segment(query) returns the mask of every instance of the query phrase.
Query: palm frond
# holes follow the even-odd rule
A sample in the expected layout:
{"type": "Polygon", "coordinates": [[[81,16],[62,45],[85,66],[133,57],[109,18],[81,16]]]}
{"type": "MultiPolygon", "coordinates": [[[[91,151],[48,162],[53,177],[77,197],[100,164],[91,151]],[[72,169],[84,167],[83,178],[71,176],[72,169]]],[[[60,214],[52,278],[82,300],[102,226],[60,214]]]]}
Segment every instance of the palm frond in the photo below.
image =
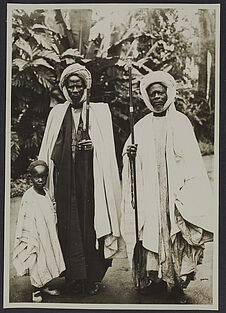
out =
{"type": "Polygon", "coordinates": [[[26,66],[28,65],[28,61],[21,58],[15,58],[12,63],[12,65],[18,67],[19,71],[23,71],[26,66]]]}
{"type": "Polygon", "coordinates": [[[35,67],[42,66],[43,66],[49,69],[54,70],[53,66],[50,65],[46,60],[42,58],[38,58],[38,59],[33,60],[31,64],[31,65],[35,67]]]}
{"type": "Polygon", "coordinates": [[[52,61],[59,63],[60,62],[60,58],[58,54],[54,51],[46,50],[42,50],[38,48],[36,48],[33,52],[33,58],[37,57],[41,57],[46,59],[52,61]]]}
{"type": "Polygon", "coordinates": [[[63,58],[64,57],[79,57],[83,58],[82,57],[79,52],[78,49],[68,48],[70,49],[68,49],[62,53],[61,57],[63,58]]]}
{"type": "Polygon", "coordinates": [[[23,51],[31,58],[32,54],[32,50],[30,45],[28,41],[24,40],[21,36],[20,38],[16,40],[14,44],[20,49],[23,51]]]}
{"type": "Polygon", "coordinates": [[[53,84],[55,81],[55,77],[50,71],[46,71],[46,68],[42,67],[43,66],[38,66],[35,70],[34,72],[37,78],[39,83],[46,89],[50,89],[49,90],[52,88],[53,84]]]}
{"type": "Polygon", "coordinates": [[[55,43],[54,42],[53,38],[49,36],[46,35],[48,34],[41,34],[33,33],[33,37],[39,45],[40,45],[44,48],[51,51],[53,50],[57,53],[59,53],[59,51],[55,43]]]}

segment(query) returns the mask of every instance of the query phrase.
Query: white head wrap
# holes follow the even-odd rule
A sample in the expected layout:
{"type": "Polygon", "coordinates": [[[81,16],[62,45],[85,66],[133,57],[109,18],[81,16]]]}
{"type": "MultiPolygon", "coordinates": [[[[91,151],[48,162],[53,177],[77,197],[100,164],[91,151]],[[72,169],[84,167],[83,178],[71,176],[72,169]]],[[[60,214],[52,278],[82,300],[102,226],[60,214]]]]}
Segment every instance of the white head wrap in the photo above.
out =
{"type": "Polygon", "coordinates": [[[92,81],[91,74],[85,67],[78,63],[77,63],[69,65],[67,68],[65,68],[61,75],[59,86],[63,93],[66,100],[72,103],[72,101],[70,97],[69,96],[67,89],[65,85],[66,81],[67,80],[69,76],[74,75],[78,76],[80,78],[84,81],[86,88],[84,91],[83,95],[80,102],[82,103],[86,101],[87,95],[87,89],[90,89],[91,87],[92,81]]]}
{"type": "Polygon", "coordinates": [[[160,113],[159,111],[155,111],[150,101],[149,97],[147,93],[147,88],[152,84],[156,83],[160,83],[166,87],[167,89],[167,100],[161,112],[165,111],[174,101],[174,100],[176,93],[176,83],[174,79],[169,73],[162,71],[154,71],[144,76],[141,81],[140,86],[140,91],[143,99],[146,105],[151,111],[156,113],[160,113]]]}

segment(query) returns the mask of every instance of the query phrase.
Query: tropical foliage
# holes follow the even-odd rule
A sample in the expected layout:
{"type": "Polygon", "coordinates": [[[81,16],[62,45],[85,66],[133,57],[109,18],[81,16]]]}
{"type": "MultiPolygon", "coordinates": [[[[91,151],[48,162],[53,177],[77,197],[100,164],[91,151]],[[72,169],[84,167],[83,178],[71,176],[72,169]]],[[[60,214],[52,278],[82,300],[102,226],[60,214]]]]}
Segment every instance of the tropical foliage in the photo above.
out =
{"type": "Polygon", "coordinates": [[[199,140],[207,144],[213,143],[213,130],[214,108],[206,99],[205,93],[199,90],[196,77],[191,76],[198,65],[196,48],[198,43],[197,27],[193,27],[183,18],[178,10],[170,9],[140,9],[138,10],[129,10],[124,14],[115,19],[114,14],[98,17],[93,23],[89,9],[80,14],[80,24],[73,23],[74,19],[73,14],[78,14],[78,10],[63,11],[59,10],[46,11],[42,10],[35,10],[29,13],[22,10],[13,11],[12,88],[12,133],[11,145],[12,167],[12,176],[17,177],[25,173],[29,161],[37,156],[44,130],[47,116],[52,105],[64,101],[58,86],[60,74],[67,64],[78,62],[85,65],[92,72],[93,83],[91,94],[91,100],[108,102],[112,112],[119,167],[121,163],[121,149],[129,133],[128,112],[128,72],[127,63],[128,57],[132,57],[133,89],[133,99],[135,107],[135,121],[144,116],[147,112],[139,93],[139,80],[145,74],[153,70],[165,70],[170,72],[178,82],[179,88],[176,104],[177,108],[189,116],[199,140]],[[91,40],[87,41],[89,32],[91,40]],[[193,70],[189,66],[193,63],[193,70]],[[187,32],[189,27],[189,37],[187,32]]]}

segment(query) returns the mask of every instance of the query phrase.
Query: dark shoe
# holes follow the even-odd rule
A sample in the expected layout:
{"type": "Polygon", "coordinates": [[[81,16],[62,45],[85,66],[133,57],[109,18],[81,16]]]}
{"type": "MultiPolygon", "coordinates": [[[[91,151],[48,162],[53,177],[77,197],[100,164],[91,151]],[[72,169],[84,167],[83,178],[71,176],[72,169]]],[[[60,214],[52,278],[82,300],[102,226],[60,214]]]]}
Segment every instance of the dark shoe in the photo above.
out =
{"type": "Polygon", "coordinates": [[[93,282],[95,283],[90,283],[87,287],[87,293],[92,296],[96,295],[100,290],[100,283],[98,282],[93,282]]]}
{"type": "Polygon", "coordinates": [[[80,282],[74,282],[71,286],[71,291],[74,295],[82,293],[82,283],[80,282]]]}
{"type": "Polygon", "coordinates": [[[187,304],[188,300],[185,294],[183,293],[182,293],[176,297],[176,302],[179,304],[187,304]]]}
{"type": "Polygon", "coordinates": [[[178,287],[173,287],[171,293],[174,298],[176,302],[176,303],[181,304],[186,304],[188,300],[187,297],[184,292],[183,289],[182,289],[178,287]]]}
{"type": "Polygon", "coordinates": [[[150,284],[140,289],[136,288],[137,292],[143,295],[157,294],[159,293],[166,292],[167,288],[167,284],[163,281],[159,280],[159,282],[153,282],[155,281],[150,282],[150,284]]]}
{"type": "Polygon", "coordinates": [[[81,281],[72,280],[66,279],[65,282],[66,291],[72,293],[76,295],[82,293],[82,286],[81,281]]]}
{"type": "Polygon", "coordinates": [[[145,296],[150,294],[150,287],[148,286],[149,287],[144,287],[139,289],[138,287],[136,290],[137,292],[142,295],[146,295],[145,296]]]}
{"type": "Polygon", "coordinates": [[[57,289],[52,289],[49,287],[45,287],[47,288],[44,288],[41,290],[42,292],[47,294],[50,295],[55,296],[59,296],[60,295],[60,291],[57,289]]]}

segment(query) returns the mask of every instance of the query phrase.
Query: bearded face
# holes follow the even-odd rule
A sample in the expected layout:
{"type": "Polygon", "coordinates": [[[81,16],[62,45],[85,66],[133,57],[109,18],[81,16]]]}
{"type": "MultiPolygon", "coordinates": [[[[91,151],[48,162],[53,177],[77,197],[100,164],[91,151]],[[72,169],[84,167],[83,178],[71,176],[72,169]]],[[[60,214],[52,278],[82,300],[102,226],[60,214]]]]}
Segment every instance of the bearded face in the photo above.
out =
{"type": "Polygon", "coordinates": [[[151,104],[155,110],[155,111],[160,112],[161,112],[167,100],[167,88],[161,84],[159,83],[153,83],[155,84],[151,84],[147,89],[147,93],[149,97],[151,104]]]}

